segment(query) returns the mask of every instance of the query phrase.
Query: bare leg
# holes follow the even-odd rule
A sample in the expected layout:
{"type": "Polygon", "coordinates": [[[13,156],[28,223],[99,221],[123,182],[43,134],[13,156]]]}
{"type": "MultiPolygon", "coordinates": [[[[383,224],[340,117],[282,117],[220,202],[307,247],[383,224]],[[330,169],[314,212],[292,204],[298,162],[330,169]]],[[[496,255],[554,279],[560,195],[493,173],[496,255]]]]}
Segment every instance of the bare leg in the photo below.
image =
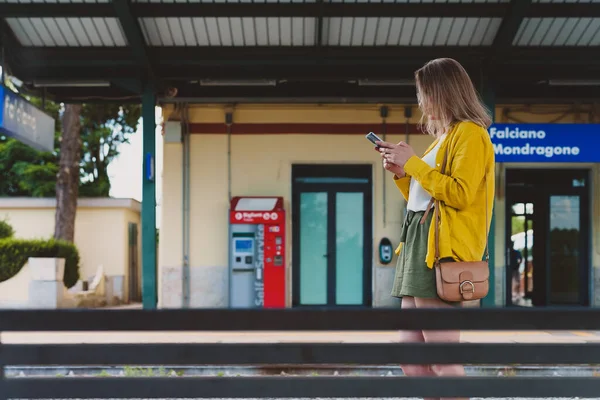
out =
{"type": "MultiPolygon", "coordinates": [[[[436,376],[430,365],[401,365],[402,370],[406,376],[436,376]]],[[[420,342],[424,342],[425,340],[421,331],[400,331],[400,342],[405,343],[420,342]]],[[[412,297],[402,297],[402,308],[416,308],[415,299],[412,297]]],[[[425,400],[437,400],[437,398],[425,398],[425,400]]]]}
{"type": "MultiPolygon", "coordinates": [[[[460,331],[435,331],[430,330],[422,332],[425,342],[438,343],[456,343],[460,342],[460,331]]],[[[463,366],[458,364],[452,365],[442,364],[438,364],[431,367],[435,375],[442,377],[443,376],[465,376],[465,371],[463,366]]],[[[439,299],[435,298],[415,298],[415,303],[417,308],[451,308],[452,306],[445,303],[439,299]]],[[[451,398],[443,398],[447,400],[451,398]]]]}

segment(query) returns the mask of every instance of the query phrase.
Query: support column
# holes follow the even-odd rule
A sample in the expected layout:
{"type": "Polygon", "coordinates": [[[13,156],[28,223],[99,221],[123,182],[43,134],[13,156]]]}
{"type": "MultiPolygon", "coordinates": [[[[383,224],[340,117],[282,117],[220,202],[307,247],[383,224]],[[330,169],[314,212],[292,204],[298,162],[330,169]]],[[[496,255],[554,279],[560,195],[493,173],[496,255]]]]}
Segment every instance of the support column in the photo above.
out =
{"type": "MultiPolygon", "coordinates": [[[[489,266],[490,270],[489,285],[489,292],[487,296],[481,300],[481,307],[494,307],[496,304],[496,279],[495,256],[495,199],[494,201],[494,207],[491,218],[491,223],[489,235],[489,266]]],[[[482,96],[486,106],[490,110],[493,123],[495,120],[495,94],[493,86],[489,79],[482,79],[482,96]]]]}
{"type": "Polygon", "coordinates": [[[155,111],[156,99],[152,85],[147,85],[143,92],[142,101],[143,135],[143,173],[141,218],[142,230],[142,300],[144,309],[155,309],[157,305],[157,275],[156,202],[155,166],[156,144],[156,130],[155,111]]]}

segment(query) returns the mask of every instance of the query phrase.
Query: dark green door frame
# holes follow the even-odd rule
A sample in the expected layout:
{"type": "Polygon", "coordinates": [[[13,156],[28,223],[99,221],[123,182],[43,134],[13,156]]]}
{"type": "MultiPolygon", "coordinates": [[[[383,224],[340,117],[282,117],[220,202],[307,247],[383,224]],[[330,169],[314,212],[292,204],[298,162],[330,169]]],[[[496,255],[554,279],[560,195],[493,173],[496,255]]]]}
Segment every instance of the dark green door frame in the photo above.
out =
{"type": "Polygon", "coordinates": [[[372,168],[371,164],[361,165],[346,164],[342,165],[305,164],[292,166],[292,247],[293,251],[292,272],[292,307],[314,307],[314,305],[305,305],[301,303],[300,293],[301,289],[301,273],[300,269],[301,253],[300,235],[301,229],[301,194],[306,193],[324,193],[327,197],[327,247],[325,256],[327,267],[327,301],[317,307],[371,307],[373,296],[372,281],[373,277],[372,262],[373,255],[372,236],[372,168]],[[336,196],[340,193],[361,193],[363,197],[363,249],[362,304],[350,306],[336,304],[336,262],[337,258],[336,245],[337,238],[336,233],[336,196]]]}
{"type": "Polygon", "coordinates": [[[144,309],[155,309],[157,305],[157,246],[156,227],[156,186],[154,176],[149,177],[149,171],[155,171],[156,141],[156,125],[155,114],[156,98],[153,86],[147,85],[143,93],[142,100],[143,135],[143,173],[141,218],[142,230],[142,300],[144,309]]]}
{"type": "MultiPolygon", "coordinates": [[[[589,215],[591,195],[590,190],[591,175],[588,169],[515,169],[506,170],[506,229],[505,240],[508,248],[510,243],[512,206],[517,203],[531,203],[533,207],[533,213],[529,215],[533,223],[533,244],[532,248],[533,264],[533,290],[531,299],[534,306],[580,306],[587,307],[591,304],[590,289],[592,262],[589,242],[586,238],[590,236],[591,228],[589,215]],[[562,303],[558,301],[553,302],[551,281],[553,272],[553,256],[552,251],[557,246],[551,244],[551,222],[552,206],[551,199],[555,196],[578,196],[580,209],[578,214],[579,238],[576,243],[577,262],[568,265],[577,271],[577,290],[578,298],[577,303],[570,302],[562,303]],[[582,186],[573,186],[575,181],[584,182],[582,186]]],[[[505,288],[507,305],[512,305],[510,270],[507,264],[506,276],[507,280],[505,288]]]]}
{"type": "MultiPolygon", "coordinates": [[[[489,236],[489,266],[490,270],[489,283],[489,291],[487,296],[481,300],[481,307],[494,307],[496,303],[495,276],[495,198],[494,200],[494,206],[492,214],[489,236]]],[[[495,92],[492,84],[488,77],[486,78],[482,79],[482,96],[485,104],[491,112],[492,122],[495,122],[495,92]]]]}

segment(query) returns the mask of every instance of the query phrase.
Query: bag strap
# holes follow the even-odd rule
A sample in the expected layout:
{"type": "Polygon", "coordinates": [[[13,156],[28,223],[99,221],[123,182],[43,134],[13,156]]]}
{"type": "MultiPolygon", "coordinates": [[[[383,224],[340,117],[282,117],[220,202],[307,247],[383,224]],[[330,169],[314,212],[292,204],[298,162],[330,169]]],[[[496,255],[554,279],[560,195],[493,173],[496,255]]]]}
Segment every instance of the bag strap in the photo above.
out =
{"type": "MultiPolygon", "coordinates": [[[[429,206],[430,208],[435,202],[434,213],[434,218],[435,246],[435,256],[434,261],[435,265],[439,265],[440,260],[439,237],[439,229],[440,217],[439,212],[440,204],[439,200],[435,200],[432,196],[429,206]]],[[[447,166],[448,149],[446,148],[441,168],[441,174],[445,174],[446,164],[447,166]]]]}
{"type": "MultiPolygon", "coordinates": [[[[439,201],[432,197],[420,222],[422,224],[424,223],[432,207],[434,208],[434,212],[435,254],[435,265],[439,264],[440,255],[439,246],[439,224],[440,220],[439,211],[439,201]]],[[[487,171],[484,175],[484,179],[486,198],[486,202],[485,206],[486,210],[486,239],[485,256],[486,262],[489,262],[489,236],[487,233],[487,227],[489,222],[488,205],[487,171]]],[[[443,160],[440,172],[445,175],[445,169],[446,169],[448,154],[448,149],[446,149],[443,160]]]]}
{"type": "MultiPolygon", "coordinates": [[[[434,205],[435,200],[432,196],[431,198],[426,209],[424,214],[421,219],[420,222],[421,225],[424,224],[431,209],[434,205]]],[[[443,160],[441,168],[441,173],[444,175],[447,162],[448,152],[446,149],[443,160]]],[[[436,250],[437,250],[437,238],[436,240],[436,250]]],[[[434,212],[434,218],[436,218],[435,215],[435,209],[434,212]]],[[[436,251],[436,258],[438,253],[437,251],[436,251]]],[[[437,237],[437,231],[436,233],[436,239],[437,237]]],[[[437,204],[436,207],[437,209],[437,204]]]]}

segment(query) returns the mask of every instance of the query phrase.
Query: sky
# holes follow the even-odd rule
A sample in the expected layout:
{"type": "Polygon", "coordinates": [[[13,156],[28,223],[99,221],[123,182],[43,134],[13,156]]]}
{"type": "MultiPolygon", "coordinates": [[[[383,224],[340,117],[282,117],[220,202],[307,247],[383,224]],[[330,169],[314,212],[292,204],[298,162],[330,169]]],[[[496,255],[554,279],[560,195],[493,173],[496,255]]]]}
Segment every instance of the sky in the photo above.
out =
{"type": "MultiPolygon", "coordinates": [[[[142,198],[142,162],[143,158],[142,123],[140,122],[137,131],[130,136],[130,143],[120,145],[120,155],[112,161],[107,168],[111,183],[111,187],[110,196],[116,198],[131,198],[141,202],[142,198]]],[[[160,194],[160,189],[162,185],[162,152],[163,148],[162,135],[162,115],[161,110],[158,106],[156,109],[156,121],[157,125],[156,134],[155,181],[156,179],[157,213],[157,227],[160,227],[160,218],[161,214],[160,205],[161,201],[160,194]]]]}

